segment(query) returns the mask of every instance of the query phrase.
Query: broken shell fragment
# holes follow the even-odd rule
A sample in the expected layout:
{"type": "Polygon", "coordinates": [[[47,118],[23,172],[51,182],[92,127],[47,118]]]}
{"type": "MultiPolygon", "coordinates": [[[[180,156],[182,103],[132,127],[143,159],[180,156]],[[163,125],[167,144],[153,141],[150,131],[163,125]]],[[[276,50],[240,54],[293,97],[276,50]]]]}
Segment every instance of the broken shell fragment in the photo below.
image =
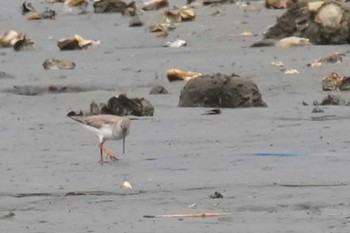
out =
{"type": "Polygon", "coordinates": [[[126,189],[131,189],[132,187],[132,186],[128,181],[124,181],[122,185],[121,184],[121,188],[126,189]]]}
{"type": "Polygon", "coordinates": [[[74,69],[75,67],[75,63],[71,61],[68,61],[60,59],[46,59],[43,64],[44,69],[51,70],[69,69],[74,69]]]}
{"type": "Polygon", "coordinates": [[[288,74],[299,74],[299,71],[295,69],[290,69],[288,70],[287,70],[283,73],[288,74]]]}
{"type": "Polygon", "coordinates": [[[192,9],[187,6],[183,6],[182,8],[181,6],[180,13],[181,19],[184,21],[189,21],[194,20],[196,16],[193,10],[194,9],[192,9]]]}
{"type": "Polygon", "coordinates": [[[245,31],[241,33],[238,35],[243,36],[252,36],[255,34],[249,31],[245,31]]]}
{"type": "Polygon", "coordinates": [[[202,75],[201,73],[189,71],[186,71],[178,69],[169,69],[167,72],[167,77],[170,82],[174,81],[185,80],[187,80],[186,81],[191,79],[196,78],[202,75]]]}
{"type": "Polygon", "coordinates": [[[297,37],[291,36],[293,37],[287,37],[277,41],[275,44],[276,47],[281,48],[288,48],[294,46],[300,46],[311,45],[311,44],[308,38],[297,37]]]}
{"type": "Polygon", "coordinates": [[[313,62],[306,65],[309,67],[318,67],[322,66],[322,63],[320,62],[313,62]]]}
{"type": "Polygon", "coordinates": [[[284,67],[284,65],[282,61],[272,61],[271,64],[276,67],[284,67]]]}
{"type": "Polygon", "coordinates": [[[100,41],[96,41],[90,40],[85,39],[78,35],[74,35],[74,38],[62,39],[58,41],[58,46],[60,49],[61,50],[75,50],[84,49],[90,46],[95,46],[100,44],[100,41]]]}
{"type": "Polygon", "coordinates": [[[168,0],[151,0],[149,1],[144,3],[143,7],[142,8],[142,9],[147,11],[148,10],[156,10],[166,7],[170,6],[169,5],[169,4],[168,0]]]}
{"type": "Polygon", "coordinates": [[[175,7],[173,9],[169,9],[164,12],[164,21],[167,23],[177,23],[182,21],[181,15],[179,10],[175,7]]]}
{"type": "Polygon", "coordinates": [[[183,21],[189,21],[194,20],[195,16],[196,16],[193,10],[193,9],[190,8],[186,6],[184,6],[179,9],[176,7],[171,8],[173,9],[169,9],[164,12],[164,19],[166,23],[175,23],[183,21]]]}
{"type": "Polygon", "coordinates": [[[75,6],[79,6],[85,4],[87,4],[86,0],[65,0],[64,3],[64,5],[70,7],[75,6]]]}
{"type": "Polygon", "coordinates": [[[5,32],[0,38],[0,47],[10,47],[14,46],[17,41],[23,39],[24,35],[24,33],[19,33],[13,30],[12,30],[5,32]]]}
{"type": "Polygon", "coordinates": [[[183,47],[187,45],[186,41],[181,39],[178,39],[173,42],[168,42],[163,46],[167,47],[176,48],[183,47]]]}

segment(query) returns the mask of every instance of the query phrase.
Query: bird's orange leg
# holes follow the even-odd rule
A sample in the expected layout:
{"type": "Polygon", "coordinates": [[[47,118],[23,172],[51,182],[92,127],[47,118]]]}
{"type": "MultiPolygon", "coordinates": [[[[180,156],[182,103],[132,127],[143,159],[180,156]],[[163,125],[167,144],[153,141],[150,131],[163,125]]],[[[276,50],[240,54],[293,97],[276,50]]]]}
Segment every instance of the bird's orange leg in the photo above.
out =
{"type": "Polygon", "coordinates": [[[108,157],[113,161],[117,161],[118,159],[117,157],[113,156],[112,152],[111,152],[104,147],[102,142],[100,145],[99,143],[100,153],[101,151],[101,156],[100,161],[104,162],[103,161],[102,155],[102,151],[106,153],[107,157],[108,157]]]}
{"type": "Polygon", "coordinates": [[[104,162],[103,157],[103,153],[102,146],[103,148],[102,144],[102,143],[98,145],[100,149],[100,160],[98,161],[102,166],[104,162]]]}

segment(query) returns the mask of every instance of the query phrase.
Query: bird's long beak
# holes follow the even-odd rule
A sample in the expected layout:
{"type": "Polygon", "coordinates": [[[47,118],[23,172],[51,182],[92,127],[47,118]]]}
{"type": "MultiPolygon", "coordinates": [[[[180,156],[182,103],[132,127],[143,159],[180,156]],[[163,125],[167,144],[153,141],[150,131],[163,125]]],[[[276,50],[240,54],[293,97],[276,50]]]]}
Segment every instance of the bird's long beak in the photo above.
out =
{"type": "Polygon", "coordinates": [[[123,140],[123,154],[125,154],[125,139],[126,137],[124,135],[123,140]]]}

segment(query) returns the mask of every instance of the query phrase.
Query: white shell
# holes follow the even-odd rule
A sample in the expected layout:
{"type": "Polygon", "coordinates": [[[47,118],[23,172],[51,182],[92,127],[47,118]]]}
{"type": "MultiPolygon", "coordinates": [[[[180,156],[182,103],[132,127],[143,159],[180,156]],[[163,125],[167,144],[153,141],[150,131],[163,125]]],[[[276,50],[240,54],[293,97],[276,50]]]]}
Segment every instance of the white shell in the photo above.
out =
{"type": "Polygon", "coordinates": [[[131,189],[132,187],[132,186],[128,181],[124,181],[122,185],[120,186],[124,189],[131,189]]]}

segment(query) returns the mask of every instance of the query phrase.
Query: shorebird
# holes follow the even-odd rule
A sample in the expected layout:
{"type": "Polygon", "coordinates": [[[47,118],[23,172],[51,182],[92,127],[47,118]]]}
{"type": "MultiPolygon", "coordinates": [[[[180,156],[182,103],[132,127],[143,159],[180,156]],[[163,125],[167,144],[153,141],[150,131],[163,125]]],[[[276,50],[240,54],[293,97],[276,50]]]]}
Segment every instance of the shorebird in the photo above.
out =
{"type": "Polygon", "coordinates": [[[104,115],[82,116],[72,116],[68,114],[68,117],[78,122],[85,128],[94,133],[98,137],[99,141],[98,146],[100,150],[100,158],[99,162],[103,165],[103,152],[105,152],[108,157],[113,161],[117,161],[118,160],[110,151],[106,149],[103,145],[107,140],[118,140],[123,139],[123,155],[125,152],[125,137],[129,134],[130,128],[130,121],[128,118],[112,115],[104,115]]]}

